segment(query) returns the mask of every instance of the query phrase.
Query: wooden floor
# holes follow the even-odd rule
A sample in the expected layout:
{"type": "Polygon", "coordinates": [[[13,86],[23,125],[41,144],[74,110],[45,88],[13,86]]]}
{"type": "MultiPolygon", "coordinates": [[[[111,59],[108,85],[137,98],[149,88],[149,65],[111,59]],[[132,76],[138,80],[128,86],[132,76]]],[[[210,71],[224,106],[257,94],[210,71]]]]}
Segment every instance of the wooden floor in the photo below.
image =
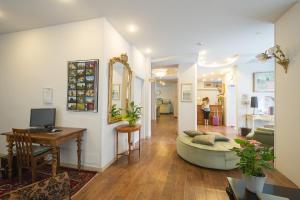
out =
{"type": "MultiPolygon", "coordinates": [[[[138,159],[138,152],[135,152],[132,161],[128,164],[126,156],[120,159],[102,173],[100,173],[80,192],[71,199],[78,200],[95,200],[99,199],[110,200],[187,200],[205,199],[210,200],[218,200],[229,199],[225,193],[226,181],[226,177],[230,176],[239,178],[241,173],[237,170],[223,171],[219,170],[215,170],[198,167],[188,163],[180,158],[176,153],[175,139],[177,134],[177,121],[171,116],[161,115],[159,121],[152,124],[152,138],[148,140],[142,140],[142,146],[141,157],[138,159]]],[[[277,171],[267,173],[269,183],[290,187],[297,187],[277,171]]],[[[231,134],[227,128],[218,127],[220,132],[227,134],[231,134]]]]}

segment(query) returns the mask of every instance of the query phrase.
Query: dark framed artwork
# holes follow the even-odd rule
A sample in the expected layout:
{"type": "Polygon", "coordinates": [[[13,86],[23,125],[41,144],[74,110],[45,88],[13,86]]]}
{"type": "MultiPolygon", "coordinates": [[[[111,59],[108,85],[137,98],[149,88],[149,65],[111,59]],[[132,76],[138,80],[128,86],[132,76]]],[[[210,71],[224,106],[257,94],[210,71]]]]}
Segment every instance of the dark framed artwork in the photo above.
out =
{"type": "Polygon", "coordinates": [[[96,60],[91,60],[69,61],[68,64],[68,78],[67,99],[67,110],[71,111],[94,112],[98,112],[98,80],[99,60],[95,59],[96,60]]]}

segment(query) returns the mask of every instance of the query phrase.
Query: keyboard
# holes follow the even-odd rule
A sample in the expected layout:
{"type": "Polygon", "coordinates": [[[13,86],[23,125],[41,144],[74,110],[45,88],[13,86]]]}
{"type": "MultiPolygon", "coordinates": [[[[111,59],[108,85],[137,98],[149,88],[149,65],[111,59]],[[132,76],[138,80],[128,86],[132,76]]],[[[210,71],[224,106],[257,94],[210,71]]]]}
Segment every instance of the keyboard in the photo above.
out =
{"type": "Polygon", "coordinates": [[[29,129],[31,133],[42,133],[49,132],[49,129],[45,128],[31,128],[29,129]]]}

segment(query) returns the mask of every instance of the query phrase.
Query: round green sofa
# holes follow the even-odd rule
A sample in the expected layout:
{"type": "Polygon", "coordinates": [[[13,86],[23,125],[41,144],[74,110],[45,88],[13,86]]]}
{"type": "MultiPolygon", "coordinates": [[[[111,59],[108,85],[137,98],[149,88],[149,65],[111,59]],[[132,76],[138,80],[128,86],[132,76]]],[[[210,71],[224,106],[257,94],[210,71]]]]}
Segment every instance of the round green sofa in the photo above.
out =
{"type": "Polygon", "coordinates": [[[234,152],[230,150],[234,147],[240,147],[233,139],[228,142],[218,141],[217,140],[213,146],[193,143],[191,141],[193,138],[184,134],[180,134],[176,139],[176,143],[177,153],[180,157],[189,162],[196,165],[208,168],[224,170],[228,170],[233,169],[238,167],[236,165],[239,161],[239,159],[234,152]]]}

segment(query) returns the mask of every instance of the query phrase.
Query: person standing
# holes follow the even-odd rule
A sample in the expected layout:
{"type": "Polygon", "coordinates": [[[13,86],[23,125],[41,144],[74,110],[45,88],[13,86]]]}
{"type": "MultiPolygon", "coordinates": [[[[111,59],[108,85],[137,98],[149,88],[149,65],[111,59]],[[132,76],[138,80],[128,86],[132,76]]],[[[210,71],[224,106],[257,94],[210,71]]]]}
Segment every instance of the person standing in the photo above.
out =
{"type": "Polygon", "coordinates": [[[206,97],[202,99],[202,108],[204,116],[204,125],[207,126],[208,126],[210,111],[209,99],[210,98],[206,97]]]}

